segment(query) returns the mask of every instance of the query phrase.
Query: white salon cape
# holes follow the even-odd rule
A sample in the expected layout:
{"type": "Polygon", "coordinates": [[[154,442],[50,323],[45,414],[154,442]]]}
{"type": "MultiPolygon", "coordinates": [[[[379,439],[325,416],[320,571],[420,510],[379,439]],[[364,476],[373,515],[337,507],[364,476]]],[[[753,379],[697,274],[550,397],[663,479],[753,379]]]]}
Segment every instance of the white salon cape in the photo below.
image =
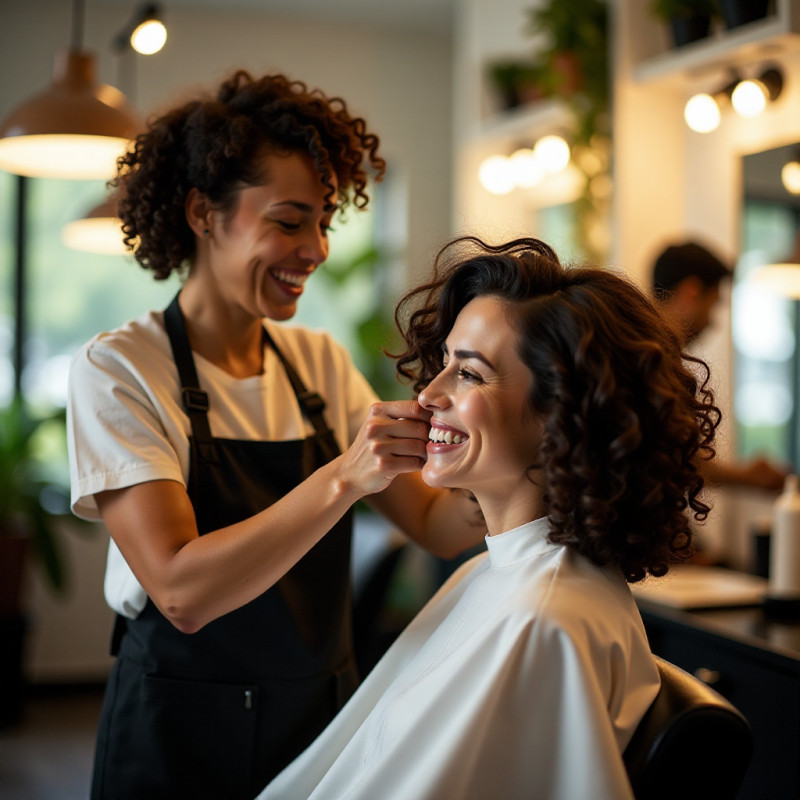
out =
{"type": "Polygon", "coordinates": [[[326,730],[259,795],[258,800],[599,800],[622,800],[633,797],[620,754],[658,691],[659,677],[632,594],[618,570],[599,568],[567,548],[546,542],[549,520],[543,518],[486,540],[489,549],[460,568],[404,631],[326,730]]]}

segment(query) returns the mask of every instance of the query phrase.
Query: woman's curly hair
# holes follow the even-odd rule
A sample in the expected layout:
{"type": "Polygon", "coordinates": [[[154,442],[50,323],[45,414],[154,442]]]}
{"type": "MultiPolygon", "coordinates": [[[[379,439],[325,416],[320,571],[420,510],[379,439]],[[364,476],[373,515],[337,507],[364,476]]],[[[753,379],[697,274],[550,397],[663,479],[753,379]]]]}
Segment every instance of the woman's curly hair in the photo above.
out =
{"type": "Polygon", "coordinates": [[[213,205],[230,214],[236,203],[235,190],[244,185],[254,185],[263,180],[262,159],[268,153],[308,152],[330,194],[328,200],[343,209],[351,202],[358,208],[366,207],[369,199],[366,189],[370,170],[377,181],[385,173],[385,162],[377,153],[379,138],[368,131],[364,119],[351,116],[344,101],[307,88],[306,84],[276,73],[256,80],[246,71],[238,71],[220,85],[216,98],[202,96],[151,120],[130,149],[119,161],[117,177],[111,183],[119,192],[119,210],[126,245],[131,248],[142,267],[152,270],[156,279],[165,279],[195,254],[195,238],[185,218],[185,200],[190,189],[196,188],[207,196],[213,205]],[[338,181],[338,196],[334,197],[333,177],[338,181]]]}
{"type": "Polygon", "coordinates": [[[665,574],[672,562],[690,557],[693,551],[688,509],[699,521],[710,511],[700,496],[704,482],[697,469],[698,459],[714,457],[713,440],[721,417],[708,384],[709,370],[705,362],[682,353],[679,341],[649,299],[627,279],[607,269],[585,266],[564,267],[548,244],[528,237],[493,247],[474,237],[462,237],[446,245],[436,258],[433,280],[407,293],[394,314],[406,343],[406,351],[397,357],[397,371],[420,391],[443,369],[443,345],[460,311],[476,296],[493,295],[512,303],[512,321],[519,334],[518,354],[533,374],[528,404],[544,423],[541,441],[532,444],[531,469],[540,470],[545,510],[553,526],[550,541],[572,547],[598,565],[618,564],[629,583],[665,574]],[[688,361],[703,374],[700,379],[686,365],[688,361]]]}

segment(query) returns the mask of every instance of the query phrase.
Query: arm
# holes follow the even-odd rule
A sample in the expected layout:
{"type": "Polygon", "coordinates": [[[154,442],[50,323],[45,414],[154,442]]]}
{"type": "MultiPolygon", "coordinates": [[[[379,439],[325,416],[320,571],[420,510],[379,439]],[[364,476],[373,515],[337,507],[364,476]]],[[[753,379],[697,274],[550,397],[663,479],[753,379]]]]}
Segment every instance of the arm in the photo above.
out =
{"type": "Polygon", "coordinates": [[[716,459],[698,461],[698,470],[705,480],[712,485],[729,485],[742,486],[759,489],[769,492],[778,493],[782,489],[788,470],[774,465],[763,458],[755,458],[749,461],[724,463],[716,459]]]}
{"type": "Polygon", "coordinates": [[[183,632],[193,632],[222,615],[249,602],[272,586],[328,531],[357,499],[384,490],[396,476],[420,469],[427,439],[427,423],[413,417],[415,402],[376,404],[348,451],[320,469],[276,503],[242,522],[199,536],[192,506],[183,486],[175,480],[150,480],[125,488],[98,493],[96,500],[105,524],[140,583],[162,613],[183,632]],[[419,434],[424,427],[426,440],[420,441],[419,434]]]}

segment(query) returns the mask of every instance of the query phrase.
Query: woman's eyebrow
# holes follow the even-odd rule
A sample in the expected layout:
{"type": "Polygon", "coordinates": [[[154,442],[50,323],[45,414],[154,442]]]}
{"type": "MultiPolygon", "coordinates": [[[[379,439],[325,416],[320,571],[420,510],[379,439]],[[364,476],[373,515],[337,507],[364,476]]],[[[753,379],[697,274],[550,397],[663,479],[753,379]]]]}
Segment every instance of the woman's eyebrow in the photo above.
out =
{"type": "MultiPolygon", "coordinates": [[[[458,359],[476,359],[487,365],[492,370],[496,371],[496,369],[492,363],[481,353],[479,351],[462,349],[456,349],[453,354],[454,357],[458,359]]],[[[445,355],[449,355],[447,344],[443,342],[442,349],[445,355]]]]}

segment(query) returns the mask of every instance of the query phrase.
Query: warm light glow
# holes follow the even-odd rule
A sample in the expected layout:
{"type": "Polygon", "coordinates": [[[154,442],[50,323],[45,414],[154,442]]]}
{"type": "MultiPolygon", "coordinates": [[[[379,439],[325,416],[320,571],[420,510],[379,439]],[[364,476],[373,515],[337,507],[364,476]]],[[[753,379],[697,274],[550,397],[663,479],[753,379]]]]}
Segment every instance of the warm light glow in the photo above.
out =
{"type": "Polygon", "coordinates": [[[500,155],[493,155],[485,159],[481,164],[479,170],[479,179],[484,188],[494,194],[507,194],[515,188],[515,182],[511,167],[511,162],[508,157],[500,155]]]}
{"type": "Polygon", "coordinates": [[[796,161],[790,161],[785,164],[781,171],[781,178],[784,188],[790,193],[794,195],[800,195],[800,162],[796,161]]]}
{"type": "Polygon", "coordinates": [[[69,134],[41,134],[37,135],[4,137],[0,139],[0,169],[30,177],[45,177],[71,179],[111,179],[116,173],[116,161],[126,150],[130,140],[115,137],[69,134]]]}
{"type": "Polygon", "coordinates": [[[167,31],[163,23],[158,20],[150,19],[140,24],[133,32],[130,39],[132,48],[141,54],[150,55],[159,52],[163,47],[167,38],[167,31]]]}
{"type": "Polygon", "coordinates": [[[800,264],[794,263],[777,263],[764,266],[754,270],[751,274],[751,280],[756,284],[769,289],[791,299],[800,299],[800,264]]]}
{"type": "Polygon", "coordinates": [[[71,249],[106,255],[123,255],[132,252],[123,244],[122,221],[116,217],[97,217],[80,219],[67,223],[62,229],[61,234],[62,242],[71,249]]]}
{"type": "Polygon", "coordinates": [[[516,185],[523,188],[531,188],[536,186],[541,183],[544,178],[544,170],[537,158],[533,149],[527,148],[521,148],[513,153],[510,158],[509,168],[516,185]]]}
{"type": "Polygon", "coordinates": [[[707,133],[713,131],[719,126],[721,117],[719,106],[711,95],[704,93],[700,93],[691,97],[686,104],[684,110],[684,119],[691,130],[700,133],[707,133]]]}
{"type": "Polygon", "coordinates": [[[768,90],[762,82],[757,80],[746,80],[740,82],[734,90],[731,96],[731,103],[738,114],[745,117],[754,117],[760,114],[766,107],[768,96],[768,90]]]}
{"type": "Polygon", "coordinates": [[[538,140],[534,147],[534,151],[536,158],[539,163],[547,173],[552,174],[559,172],[565,168],[569,162],[570,158],[570,149],[568,144],[562,137],[555,135],[547,135],[538,140]]]}

